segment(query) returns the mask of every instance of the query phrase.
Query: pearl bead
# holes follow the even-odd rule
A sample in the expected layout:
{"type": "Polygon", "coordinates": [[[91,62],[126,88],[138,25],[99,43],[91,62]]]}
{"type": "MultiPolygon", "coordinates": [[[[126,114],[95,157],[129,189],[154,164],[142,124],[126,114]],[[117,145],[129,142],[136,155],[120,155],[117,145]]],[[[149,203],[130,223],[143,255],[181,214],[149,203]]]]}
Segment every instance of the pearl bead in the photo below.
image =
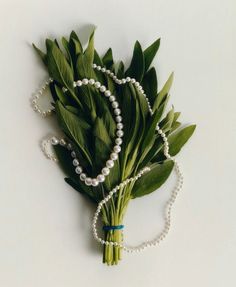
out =
{"type": "Polygon", "coordinates": [[[106,176],[106,174],[107,176],[110,172],[109,168],[105,167],[102,169],[102,174],[106,176]]]}
{"type": "Polygon", "coordinates": [[[73,161],[73,165],[76,166],[80,165],[79,164],[79,161],[75,158],[73,161]]]}
{"type": "Polygon", "coordinates": [[[115,153],[119,153],[121,151],[121,147],[119,145],[115,145],[117,146],[114,146],[114,151],[115,153]]]}
{"type": "Polygon", "coordinates": [[[101,66],[97,66],[97,70],[101,71],[99,70],[101,70],[101,66]]]}
{"type": "Polygon", "coordinates": [[[81,181],[85,181],[86,177],[86,174],[85,173],[81,173],[80,175],[80,179],[81,181]]]}
{"type": "Polygon", "coordinates": [[[118,116],[119,114],[120,116],[121,110],[117,108],[118,109],[114,109],[114,114],[118,116]]]}
{"type": "Polygon", "coordinates": [[[78,87],[82,86],[82,82],[83,81],[79,80],[76,82],[78,87]]]}
{"type": "Polygon", "coordinates": [[[112,102],[112,106],[114,109],[118,108],[119,105],[117,101],[113,101],[115,102],[112,102]]]}
{"type": "Polygon", "coordinates": [[[74,159],[76,156],[76,155],[75,151],[73,151],[72,150],[71,155],[74,159]]]}
{"type": "Polygon", "coordinates": [[[95,68],[98,66],[94,63],[93,65],[92,63],[92,67],[95,68]]]}
{"type": "Polygon", "coordinates": [[[110,97],[111,96],[111,92],[108,90],[106,90],[104,94],[105,94],[106,97],[110,97]]]}
{"type": "Polygon", "coordinates": [[[90,85],[94,85],[95,84],[95,80],[94,79],[90,79],[89,82],[90,85]]]}
{"type": "Polygon", "coordinates": [[[63,139],[60,140],[60,145],[65,146],[66,145],[66,141],[63,139]]]}
{"type": "Polygon", "coordinates": [[[113,152],[112,154],[111,152],[110,158],[113,160],[117,160],[118,156],[118,154],[113,152]]]}
{"type": "Polygon", "coordinates": [[[96,88],[100,88],[101,84],[101,83],[97,81],[96,83],[95,81],[95,86],[96,88]]]}
{"type": "Polygon", "coordinates": [[[68,142],[67,149],[70,150],[72,149],[72,145],[69,143],[68,142]]]}
{"type": "Polygon", "coordinates": [[[77,166],[75,170],[75,171],[77,174],[81,174],[82,172],[82,168],[79,166],[77,166]]]}
{"type": "Polygon", "coordinates": [[[97,180],[100,182],[104,182],[105,180],[105,176],[103,174],[99,174],[97,177],[97,180]]]}
{"type": "Polygon", "coordinates": [[[133,77],[131,80],[131,84],[132,82],[134,84],[136,81],[133,77]]]}
{"type": "Polygon", "coordinates": [[[56,145],[59,144],[59,140],[55,137],[52,137],[51,142],[52,145],[56,145]]]}
{"type": "Polygon", "coordinates": [[[122,121],[122,117],[121,116],[117,116],[116,119],[116,120],[118,123],[122,121]]]}
{"type": "Polygon", "coordinates": [[[88,78],[87,80],[86,78],[82,80],[82,82],[84,85],[88,85],[88,78]]]}
{"type": "Polygon", "coordinates": [[[96,185],[97,187],[99,183],[97,179],[92,179],[92,186],[96,187],[96,185]]]}
{"type": "Polygon", "coordinates": [[[130,82],[131,80],[130,76],[129,78],[128,76],[126,79],[126,82],[130,82]]]}
{"type": "Polygon", "coordinates": [[[123,129],[123,124],[122,123],[118,123],[117,125],[117,129],[123,129]]]}
{"type": "Polygon", "coordinates": [[[112,94],[109,98],[110,103],[111,102],[115,101],[115,98],[112,94]]]}
{"type": "Polygon", "coordinates": [[[103,73],[106,72],[106,69],[103,67],[101,70],[103,73]]]}
{"type": "Polygon", "coordinates": [[[85,183],[88,187],[89,186],[92,184],[92,179],[88,177],[85,179],[85,183]]]}
{"type": "Polygon", "coordinates": [[[116,138],[115,142],[117,145],[121,145],[122,143],[122,139],[120,138],[116,138]]]}
{"type": "Polygon", "coordinates": [[[106,163],[107,168],[112,168],[114,165],[114,161],[112,160],[108,160],[106,163]]]}
{"type": "Polygon", "coordinates": [[[122,130],[118,130],[116,133],[117,136],[119,137],[123,137],[124,134],[122,130]]]}
{"type": "Polygon", "coordinates": [[[77,83],[75,82],[73,82],[73,87],[76,87],[77,85],[77,83]]]}
{"type": "Polygon", "coordinates": [[[126,82],[126,79],[122,79],[121,82],[123,84],[127,83],[126,82]]]}
{"type": "Polygon", "coordinates": [[[106,87],[105,86],[101,86],[100,89],[101,92],[105,92],[106,91],[106,87]]]}

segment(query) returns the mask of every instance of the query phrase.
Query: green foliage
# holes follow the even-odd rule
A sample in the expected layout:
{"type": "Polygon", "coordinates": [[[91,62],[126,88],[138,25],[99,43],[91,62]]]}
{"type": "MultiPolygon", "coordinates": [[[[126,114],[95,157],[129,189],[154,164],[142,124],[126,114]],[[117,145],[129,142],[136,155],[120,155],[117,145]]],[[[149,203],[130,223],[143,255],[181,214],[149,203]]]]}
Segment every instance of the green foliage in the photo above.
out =
{"type": "MultiPolygon", "coordinates": [[[[143,167],[150,164],[153,169],[150,173],[156,175],[151,185],[158,189],[161,180],[162,184],[168,177],[171,163],[166,161],[163,154],[163,143],[161,137],[156,133],[155,129],[157,122],[168,136],[170,147],[170,153],[173,155],[177,154],[193,133],[195,126],[190,126],[179,130],[181,123],[177,120],[180,114],[172,108],[163,119],[169,97],[169,93],[173,80],[173,72],[159,93],[156,71],[154,67],[150,68],[152,62],[160,46],[160,39],[156,40],[153,44],[143,51],[140,43],[136,40],[130,65],[126,71],[123,62],[121,61],[116,72],[118,78],[126,76],[132,77],[141,83],[153,107],[154,115],[150,116],[146,102],[141,93],[132,85],[118,86],[107,76],[98,71],[92,70],[92,63],[105,66],[114,72],[114,61],[111,47],[101,58],[94,48],[94,30],[90,36],[87,47],[84,51],[78,36],[73,30],[67,40],[64,36],[61,41],[66,54],[61,50],[57,41],[46,40],[47,53],[46,54],[33,45],[34,48],[46,66],[51,77],[56,81],[50,86],[55,101],[56,113],[59,124],[65,134],[69,138],[77,152],[81,156],[80,160],[88,171],[96,175],[104,165],[110,154],[114,141],[116,125],[112,113],[109,101],[91,86],[77,88],[73,88],[73,81],[84,77],[88,78],[92,77],[100,81],[114,92],[121,108],[124,126],[124,134],[121,155],[104,184],[105,193],[115,184],[135,174],[143,167]],[[65,87],[69,90],[64,94],[61,87],[65,87]]],[[[73,177],[69,171],[65,173],[69,176],[67,182],[78,190],[85,190],[84,185],[74,173],[73,177]]],[[[134,197],[151,193],[152,188],[146,186],[149,176],[145,175],[140,181],[147,191],[141,192],[142,186],[134,197]]],[[[64,170],[70,170],[69,166],[64,164],[64,170]]],[[[62,161],[62,155],[58,161],[62,161]]]]}
{"type": "Polygon", "coordinates": [[[155,163],[154,164],[150,166],[151,170],[151,171],[145,174],[135,182],[134,186],[132,190],[132,198],[135,198],[143,196],[148,194],[156,190],[162,186],[162,185],[166,180],[169,176],[172,170],[174,165],[173,161],[165,161],[165,162],[161,164],[155,163]]]}
{"type": "MultiPolygon", "coordinates": [[[[49,85],[55,103],[53,103],[60,128],[71,143],[83,168],[83,171],[93,177],[100,173],[111,153],[115,138],[116,124],[109,100],[92,86],[74,87],[73,82],[78,79],[93,78],[103,84],[115,95],[121,109],[124,128],[124,134],[121,154],[104,182],[96,187],[86,186],[75,172],[70,153],[67,149],[61,146],[55,146],[55,151],[60,164],[66,176],[65,180],[70,186],[97,204],[113,187],[128,178],[134,176],[145,166],[149,166],[152,170],[145,174],[133,184],[121,189],[102,210],[104,224],[120,224],[123,219],[123,215],[129,200],[149,194],[162,186],[169,176],[173,168],[173,162],[165,158],[163,151],[163,141],[156,129],[157,122],[168,137],[171,156],[176,155],[192,135],[196,126],[192,125],[182,128],[179,119],[180,113],[175,111],[173,107],[166,113],[167,104],[170,97],[169,93],[173,80],[173,72],[159,93],[156,71],[151,65],[160,45],[160,39],[156,40],[153,44],[143,51],[139,41],[135,43],[130,65],[127,70],[121,60],[116,66],[110,47],[102,58],[94,48],[94,32],[90,35],[87,46],[84,50],[77,34],[73,30],[68,38],[63,37],[60,46],[57,40],[46,39],[46,54],[34,45],[33,46],[47,68],[49,75],[55,80],[49,85]],[[110,69],[118,78],[129,77],[134,78],[141,83],[152,107],[154,114],[150,115],[147,103],[142,93],[131,83],[121,86],[116,84],[110,77],[92,68],[93,63],[110,69]],[[63,87],[67,89],[66,93],[62,91],[63,87]]],[[[119,252],[121,248],[108,246],[104,250],[104,261],[110,264],[117,263],[120,257],[119,252]]],[[[120,241],[119,233],[107,233],[107,240],[120,241]]]]}

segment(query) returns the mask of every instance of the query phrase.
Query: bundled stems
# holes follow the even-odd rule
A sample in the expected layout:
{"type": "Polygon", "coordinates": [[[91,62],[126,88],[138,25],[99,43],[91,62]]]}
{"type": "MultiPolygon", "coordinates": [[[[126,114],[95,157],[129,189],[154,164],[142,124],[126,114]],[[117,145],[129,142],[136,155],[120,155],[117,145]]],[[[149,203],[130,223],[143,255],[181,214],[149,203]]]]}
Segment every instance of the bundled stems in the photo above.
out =
{"type": "MultiPolygon", "coordinates": [[[[128,203],[130,199],[130,194],[132,186],[128,185],[119,191],[116,198],[111,200],[109,206],[107,210],[106,218],[109,218],[109,225],[115,226],[122,225],[125,212],[127,208],[128,203]]],[[[116,265],[122,257],[122,247],[111,245],[104,245],[103,252],[103,263],[106,263],[108,265],[116,265]]],[[[104,231],[104,239],[105,241],[121,243],[123,242],[123,230],[121,229],[112,230],[104,231]]],[[[105,212],[105,210],[102,211],[105,212]]]]}

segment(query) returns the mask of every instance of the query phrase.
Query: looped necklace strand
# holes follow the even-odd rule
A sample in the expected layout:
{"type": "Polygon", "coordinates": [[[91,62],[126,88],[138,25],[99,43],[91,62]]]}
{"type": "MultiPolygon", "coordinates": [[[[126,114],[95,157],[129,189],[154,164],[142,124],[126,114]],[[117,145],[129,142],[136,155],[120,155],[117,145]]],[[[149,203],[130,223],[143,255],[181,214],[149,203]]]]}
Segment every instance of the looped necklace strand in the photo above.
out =
{"type": "MultiPolygon", "coordinates": [[[[113,197],[113,195],[128,184],[137,180],[145,173],[149,172],[151,168],[147,167],[143,168],[136,176],[129,178],[125,180],[111,190],[105,198],[99,202],[92,221],[92,230],[95,240],[104,245],[112,245],[121,247],[128,252],[139,252],[148,247],[159,245],[161,241],[165,238],[169,231],[171,223],[171,215],[172,207],[180,190],[182,189],[183,183],[183,177],[178,163],[169,153],[169,147],[168,140],[165,134],[158,124],[156,126],[156,130],[163,140],[164,146],[164,154],[166,158],[174,162],[174,169],[178,177],[176,186],[172,191],[170,198],[166,203],[165,212],[165,223],[162,231],[152,240],[143,242],[136,246],[129,246],[125,244],[111,241],[106,241],[99,237],[97,231],[97,221],[103,206],[105,204],[113,197]]],[[[59,139],[56,137],[42,141],[42,149],[47,158],[57,162],[57,158],[47,149],[50,144],[55,145],[59,144],[67,148],[71,153],[72,160],[75,167],[75,171],[78,175],[81,181],[88,185],[96,186],[105,180],[105,177],[110,173],[110,169],[114,166],[114,161],[117,160],[119,152],[121,151],[121,147],[123,134],[123,126],[122,122],[121,111],[114,95],[104,86],[99,82],[92,79],[87,79],[85,78],[74,82],[74,87],[80,87],[83,85],[92,85],[107,97],[111,104],[117,125],[115,144],[108,160],[106,161],[106,165],[95,178],[91,178],[86,175],[80,165],[75,152],[72,148],[71,143],[67,143],[65,139],[59,139]]],[[[139,82],[138,82],[133,78],[127,77],[119,80],[114,73],[104,67],[93,64],[92,67],[98,71],[104,73],[113,79],[116,84],[121,85],[128,83],[133,84],[138,91],[144,96],[148,106],[149,113],[153,116],[153,111],[148,98],[139,82]]],[[[50,78],[49,79],[35,96],[32,101],[33,109],[44,117],[51,115],[54,110],[50,109],[45,111],[41,110],[38,104],[38,99],[44,94],[46,87],[54,80],[50,78]]],[[[65,94],[68,90],[64,87],[62,89],[65,94]]]]}

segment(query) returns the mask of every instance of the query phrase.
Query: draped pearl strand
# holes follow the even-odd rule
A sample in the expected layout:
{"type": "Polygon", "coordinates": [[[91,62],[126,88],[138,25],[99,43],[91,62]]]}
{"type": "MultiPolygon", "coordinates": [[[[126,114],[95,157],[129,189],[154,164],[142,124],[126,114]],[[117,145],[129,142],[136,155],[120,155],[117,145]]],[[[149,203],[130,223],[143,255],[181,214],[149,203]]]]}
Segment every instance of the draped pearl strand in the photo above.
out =
{"type": "MultiPolygon", "coordinates": [[[[182,188],[183,184],[183,175],[177,162],[169,153],[169,147],[168,140],[165,134],[158,124],[156,126],[156,130],[163,140],[164,146],[164,154],[166,158],[174,162],[174,169],[178,178],[177,183],[173,190],[165,208],[165,221],[163,230],[153,239],[149,241],[145,241],[135,246],[129,246],[125,244],[111,241],[106,241],[99,237],[97,231],[97,225],[98,217],[102,209],[103,205],[107,203],[113,196],[117,192],[128,184],[137,180],[144,174],[150,171],[149,167],[144,168],[135,176],[125,180],[111,190],[105,198],[99,202],[92,221],[92,230],[95,240],[104,245],[109,245],[121,247],[128,252],[139,252],[145,249],[145,248],[159,245],[168,233],[171,225],[171,215],[172,207],[178,194],[182,188]]],[[[47,146],[50,142],[53,146],[59,144],[71,151],[71,155],[73,159],[73,164],[75,167],[75,172],[80,175],[80,180],[84,181],[86,185],[91,185],[96,186],[105,180],[105,176],[109,174],[108,170],[114,166],[114,162],[111,162],[118,158],[118,154],[121,150],[120,146],[122,142],[121,138],[123,135],[123,125],[118,125],[122,122],[121,112],[118,108],[118,102],[116,102],[115,96],[108,90],[98,82],[93,79],[83,79],[74,82],[74,87],[78,87],[89,84],[93,85],[108,97],[114,109],[114,113],[116,116],[117,126],[118,132],[117,130],[116,146],[114,146],[113,151],[110,156],[111,158],[106,163],[106,167],[102,169],[102,173],[95,178],[91,179],[86,174],[82,173],[82,167],[79,166],[79,162],[76,157],[76,153],[72,149],[72,145],[64,139],[59,140],[55,137],[49,140],[44,141],[42,145],[43,151],[48,158],[54,161],[57,161],[56,157],[47,151],[47,146]],[[117,155],[117,158],[112,159],[112,153],[117,155]],[[115,148],[117,145],[118,149],[115,148]]],[[[113,79],[116,84],[123,85],[130,82],[144,97],[147,103],[150,115],[154,115],[148,98],[139,82],[133,78],[127,77],[119,80],[116,75],[108,69],[95,64],[91,66],[98,71],[100,71],[113,79]]],[[[43,95],[43,92],[53,79],[49,79],[35,97],[32,102],[34,110],[43,116],[51,115],[53,110],[43,111],[38,107],[37,101],[39,97],[43,95]]],[[[63,92],[67,92],[67,88],[63,88],[63,92]]]]}

